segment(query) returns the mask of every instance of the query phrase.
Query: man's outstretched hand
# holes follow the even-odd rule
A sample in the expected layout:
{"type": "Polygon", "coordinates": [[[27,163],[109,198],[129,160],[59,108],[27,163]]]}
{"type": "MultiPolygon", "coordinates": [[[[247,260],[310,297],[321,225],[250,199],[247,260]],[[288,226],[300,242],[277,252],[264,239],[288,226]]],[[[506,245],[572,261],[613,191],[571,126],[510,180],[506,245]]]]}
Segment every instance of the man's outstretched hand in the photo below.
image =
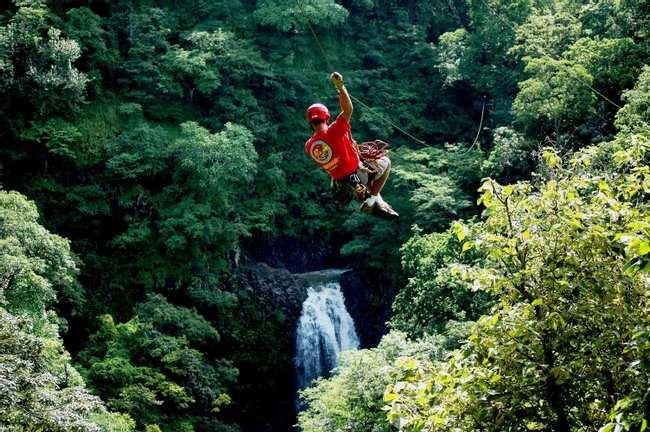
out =
{"type": "Polygon", "coordinates": [[[337,90],[340,90],[344,85],[343,78],[341,74],[337,72],[333,72],[331,76],[332,81],[337,90]]]}

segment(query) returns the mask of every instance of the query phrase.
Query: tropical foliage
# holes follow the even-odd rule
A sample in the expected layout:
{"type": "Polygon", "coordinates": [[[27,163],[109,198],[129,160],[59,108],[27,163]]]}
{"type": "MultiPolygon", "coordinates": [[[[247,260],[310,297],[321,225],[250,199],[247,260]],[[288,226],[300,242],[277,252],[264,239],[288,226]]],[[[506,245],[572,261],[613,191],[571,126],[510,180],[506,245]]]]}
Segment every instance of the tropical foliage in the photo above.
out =
{"type": "Polygon", "coordinates": [[[61,320],[51,308],[58,292],[69,292],[77,288],[75,259],[66,240],[45,230],[37,221],[38,215],[35,205],[17,193],[0,192],[0,297],[0,380],[3,390],[0,400],[0,426],[11,430],[92,431],[134,431],[135,422],[127,415],[108,413],[103,402],[89,392],[81,376],[73,366],[70,355],[65,349],[59,335],[61,320]]]}
{"type": "MultiPolygon", "coordinates": [[[[589,425],[601,425],[605,431],[615,428],[643,429],[646,423],[646,402],[640,394],[647,390],[649,375],[643,359],[648,354],[645,340],[648,324],[647,238],[642,234],[648,210],[643,197],[647,190],[648,174],[644,161],[650,142],[643,136],[634,136],[619,144],[626,149],[615,153],[618,171],[610,172],[591,164],[599,149],[593,148],[577,153],[564,166],[556,152],[549,150],[544,157],[551,177],[544,182],[521,182],[505,187],[489,179],[482,188],[486,220],[470,228],[479,234],[466,245],[483,250],[488,254],[490,265],[482,268],[460,266],[455,269],[472,281],[472,289],[490,293],[496,302],[489,314],[480,319],[466,343],[443,363],[437,365],[427,361],[403,363],[386,398],[390,405],[390,416],[406,430],[486,429],[491,430],[579,430],[589,425]]],[[[458,239],[464,240],[468,227],[457,224],[458,239]]]]}
{"type": "Polygon", "coordinates": [[[648,272],[650,268],[648,138],[650,134],[649,1],[507,0],[455,1],[297,0],[158,1],[14,0],[0,7],[0,312],[0,430],[289,431],[297,420],[304,431],[473,430],[640,431],[647,429],[649,374],[648,272]],[[303,393],[301,414],[296,418],[292,377],[293,317],[280,307],[282,299],[240,284],[241,269],[255,260],[301,272],[325,262],[349,268],[371,288],[364,317],[380,345],[344,355],[335,375],[303,393]],[[308,160],[302,147],[310,132],[302,111],[317,100],[337,111],[338,100],[328,73],[339,69],[354,99],[353,133],[358,142],[379,138],[390,143],[391,176],[381,195],[401,214],[398,221],[369,220],[353,205],[341,209],[330,199],[328,176],[308,160]]]}

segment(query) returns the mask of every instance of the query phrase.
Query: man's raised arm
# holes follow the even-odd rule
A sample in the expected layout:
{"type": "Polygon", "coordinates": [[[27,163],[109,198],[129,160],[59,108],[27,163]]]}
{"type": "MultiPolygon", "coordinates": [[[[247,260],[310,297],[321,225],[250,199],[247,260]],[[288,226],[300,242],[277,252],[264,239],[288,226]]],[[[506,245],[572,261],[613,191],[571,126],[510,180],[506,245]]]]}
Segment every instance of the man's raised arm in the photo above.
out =
{"type": "Polygon", "coordinates": [[[341,107],[343,111],[342,114],[345,119],[349,122],[353,111],[353,106],[352,101],[348,92],[344,85],[342,75],[337,72],[333,72],[331,76],[332,81],[337,90],[339,94],[340,102],[341,107]]]}

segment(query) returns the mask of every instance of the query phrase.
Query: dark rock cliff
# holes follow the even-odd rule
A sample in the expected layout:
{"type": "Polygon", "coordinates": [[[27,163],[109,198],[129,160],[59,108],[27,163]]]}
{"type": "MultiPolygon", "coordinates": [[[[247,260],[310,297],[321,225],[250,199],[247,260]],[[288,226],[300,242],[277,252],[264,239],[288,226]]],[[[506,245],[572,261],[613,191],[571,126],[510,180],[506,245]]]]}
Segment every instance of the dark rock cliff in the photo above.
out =
{"type": "Polygon", "coordinates": [[[381,339],[387,332],[386,322],[389,317],[391,303],[382,301],[385,296],[381,294],[385,289],[383,282],[364,271],[352,270],[343,274],[339,281],[345,300],[346,306],[355,323],[356,330],[360,340],[362,348],[376,347],[381,339]]]}
{"type": "Polygon", "coordinates": [[[321,269],[340,267],[340,259],[337,248],[326,242],[319,241],[313,238],[306,238],[300,239],[293,237],[276,237],[269,235],[264,235],[252,244],[247,247],[247,255],[253,260],[267,264],[275,268],[283,268],[294,273],[303,273],[321,269]]]}
{"type": "Polygon", "coordinates": [[[304,280],[285,269],[272,267],[266,263],[256,262],[250,262],[240,267],[237,276],[239,286],[244,289],[249,290],[266,299],[285,314],[292,320],[297,321],[300,316],[302,305],[307,296],[308,283],[304,280]]]}
{"type": "Polygon", "coordinates": [[[236,272],[235,279],[237,286],[249,294],[250,301],[256,304],[258,313],[265,314],[263,320],[273,320],[275,328],[271,334],[253,326],[253,331],[257,332],[257,345],[249,348],[257,353],[250,362],[243,361],[236,364],[240,372],[239,380],[240,392],[234,396],[239,400],[246,401],[246,405],[233,406],[237,419],[246,418],[243,423],[240,419],[241,432],[292,432],[296,419],[295,407],[296,381],[294,366],[296,329],[302,310],[302,305],[307,297],[308,283],[285,269],[272,267],[267,264],[245,259],[236,272]]]}

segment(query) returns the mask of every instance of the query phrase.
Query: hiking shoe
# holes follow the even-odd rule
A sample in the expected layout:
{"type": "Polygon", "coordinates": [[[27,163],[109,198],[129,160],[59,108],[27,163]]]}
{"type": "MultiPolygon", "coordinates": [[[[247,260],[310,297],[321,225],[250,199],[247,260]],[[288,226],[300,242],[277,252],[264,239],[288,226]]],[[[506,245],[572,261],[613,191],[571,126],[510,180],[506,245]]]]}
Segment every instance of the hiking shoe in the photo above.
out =
{"type": "Polygon", "coordinates": [[[375,208],[373,214],[378,217],[389,220],[399,217],[398,213],[393,210],[391,206],[387,202],[375,203],[375,208]]]}
{"type": "Polygon", "coordinates": [[[370,205],[365,202],[361,205],[360,211],[363,213],[380,218],[387,220],[396,219],[399,215],[392,208],[390,205],[384,202],[382,203],[375,203],[374,205],[370,205]]]}

